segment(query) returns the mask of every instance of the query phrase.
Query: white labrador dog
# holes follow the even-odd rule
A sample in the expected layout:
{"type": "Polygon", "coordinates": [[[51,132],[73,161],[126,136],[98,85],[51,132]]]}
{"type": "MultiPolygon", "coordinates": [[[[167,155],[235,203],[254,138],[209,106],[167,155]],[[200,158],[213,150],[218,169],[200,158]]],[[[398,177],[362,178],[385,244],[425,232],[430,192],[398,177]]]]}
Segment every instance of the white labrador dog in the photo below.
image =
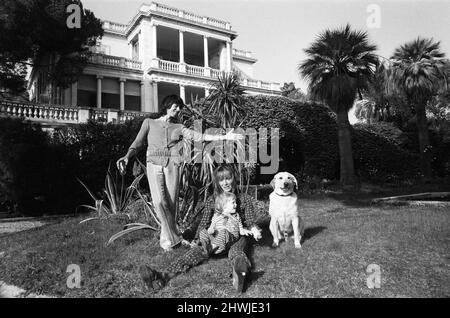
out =
{"type": "Polygon", "coordinates": [[[270,183],[275,190],[270,195],[269,215],[271,216],[270,226],[269,228],[273,237],[273,246],[275,247],[279,245],[279,241],[283,238],[287,241],[288,235],[294,231],[294,240],[295,248],[301,248],[301,244],[300,242],[304,232],[304,224],[300,216],[300,209],[299,202],[295,190],[298,186],[296,178],[291,174],[287,172],[278,172],[270,183]]]}

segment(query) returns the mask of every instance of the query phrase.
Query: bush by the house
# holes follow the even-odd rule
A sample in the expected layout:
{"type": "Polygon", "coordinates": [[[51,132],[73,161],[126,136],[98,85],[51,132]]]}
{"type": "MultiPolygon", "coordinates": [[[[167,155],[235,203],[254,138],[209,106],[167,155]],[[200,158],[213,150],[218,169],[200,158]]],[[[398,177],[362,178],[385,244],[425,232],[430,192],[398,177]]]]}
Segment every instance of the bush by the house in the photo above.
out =
{"type": "MultiPolygon", "coordinates": [[[[314,103],[296,101],[283,97],[260,96],[246,96],[245,101],[246,118],[243,127],[262,128],[279,128],[280,138],[280,163],[279,170],[286,170],[294,172],[301,172],[308,175],[318,175],[322,177],[332,178],[336,177],[335,165],[338,157],[337,146],[337,127],[334,115],[329,109],[322,105],[314,103]]],[[[272,176],[266,176],[258,174],[255,183],[267,183],[272,176]]]]}
{"type": "Polygon", "coordinates": [[[401,142],[400,138],[401,134],[398,134],[396,139],[395,135],[391,134],[392,130],[387,127],[376,124],[358,124],[353,126],[352,140],[354,161],[356,170],[363,180],[382,181],[392,182],[407,178],[413,178],[418,176],[418,156],[400,147],[401,142]]]}
{"type": "Polygon", "coordinates": [[[45,192],[42,181],[46,178],[44,169],[45,159],[45,155],[48,148],[48,142],[47,135],[41,129],[39,125],[24,122],[20,119],[2,118],[0,120],[0,201],[7,202],[16,209],[23,210],[33,202],[37,203],[42,202],[45,192]]]}

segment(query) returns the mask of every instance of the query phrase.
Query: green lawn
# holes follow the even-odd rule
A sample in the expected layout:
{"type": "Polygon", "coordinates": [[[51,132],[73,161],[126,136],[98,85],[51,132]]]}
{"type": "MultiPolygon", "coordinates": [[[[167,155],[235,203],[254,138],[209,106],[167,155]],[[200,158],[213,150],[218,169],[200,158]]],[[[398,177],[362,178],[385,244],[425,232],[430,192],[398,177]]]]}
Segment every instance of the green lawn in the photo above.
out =
{"type": "Polygon", "coordinates": [[[432,207],[372,206],[352,196],[320,196],[302,198],[306,232],[302,250],[294,249],[292,240],[276,249],[270,248],[271,237],[266,228],[263,240],[252,250],[251,257],[254,263],[254,272],[245,294],[237,295],[232,291],[230,272],[226,258],[213,259],[172,280],[170,286],[158,292],[147,291],[139,276],[138,269],[141,264],[150,264],[162,269],[176,257],[187,250],[183,246],[169,253],[162,253],[152,232],[139,232],[122,238],[106,248],[105,242],[123,226],[118,222],[103,222],[95,221],[79,225],[81,218],[64,220],[58,223],[23,232],[0,236],[0,247],[0,280],[20,287],[32,292],[62,297],[450,297],[450,213],[444,208],[432,207]],[[82,285],[80,289],[69,289],[66,285],[67,276],[66,269],[69,264],[77,264],[81,267],[82,285]],[[381,267],[381,289],[369,289],[366,285],[366,267],[373,263],[381,267]]]}

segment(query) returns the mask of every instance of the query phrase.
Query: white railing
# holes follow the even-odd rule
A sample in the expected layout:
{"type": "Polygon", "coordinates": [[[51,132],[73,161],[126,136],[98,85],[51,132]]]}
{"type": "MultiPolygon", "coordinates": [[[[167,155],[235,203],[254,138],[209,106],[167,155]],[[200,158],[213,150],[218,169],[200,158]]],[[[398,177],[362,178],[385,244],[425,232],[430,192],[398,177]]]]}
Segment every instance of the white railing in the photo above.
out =
{"type": "Polygon", "coordinates": [[[103,122],[107,122],[108,120],[108,111],[109,110],[92,108],[89,113],[89,119],[103,122]]]}
{"type": "Polygon", "coordinates": [[[250,51],[246,51],[232,48],[234,49],[232,49],[232,54],[236,56],[240,56],[250,58],[252,58],[252,53],[250,51]]]}
{"type": "Polygon", "coordinates": [[[270,90],[272,87],[271,88],[271,83],[267,82],[261,82],[261,88],[270,90]]]}
{"type": "Polygon", "coordinates": [[[202,16],[189,12],[183,12],[183,16],[185,19],[193,21],[199,23],[203,23],[204,21],[202,16]]]}
{"type": "Polygon", "coordinates": [[[221,75],[222,71],[215,69],[211,69],[210,73],[211,77],[216,79],[217,78],[221,75]]]}
{"type": "Polygon", "coordinates": [[[255,80],[248,79],[247,82],[247,86],[252,87],[258,87],[258,82],[259,81],[255,80]]]}
{"type": "Polygon", "coordinates": [[[66,107],[58,105],[41,105],[30,103],[22,103],[7,101],[0,101],[0,113],[3,115],[22,118],[35,121],[63,121],[69,123],[74,123],[78,122],[78,109],[75,107],[66,107]]]}
{"type": "Polygon", "coordinates": [[[213,18],[199,15],[194,13],[182,10],[165,5],[159,3],[153,2],[150,6],[150,10],[161,13],[192,21],[197,23],[201,23],[219,28],[230,30],[232,25],[228,22],[213,18]]]}
{"type": "Polygon", "coordinates": [[[125,33],[126,30],[128,26],[127,24],[123,24],[115,22],[104,20],[102,25],[104,30],[114,31],[115,32],[121,33],[125,33]]]}
{"type": "Polygon", "coordinates": [[[135,69],[139,69],[139,71],[142,67],[142,62],[140,61],[129,59],[125,59],[125,67],[128,68],[135,69]]]}
{"type": "Polygon", "coordinates": [[[125,68],[140,70],[142,69],[142,62],[140,61],[114,56],[103,54],[92,54],[89,58],[89,62],[93,63],[106,65],[125,68]]]}
{"type": "Polygon", "coordinates": [[[180,65],[179,63],[163,60],[159,60],[158,64],[159,68],[163,70],[175,72],[179,72],[180,70],[180,65]]]}
{"type": "Polygon", "coordinates": [[[227,27],[227,22],[223,21],[213,18],[207,17],[207,24],[214,26],[214,27],[226,29],[227,27]]]}
{"type": "Polygon", "coordinates": [[[203,67],[190,65],[186,65],[186,73],[190,75],[203,76],[205,76],[205,68],[203,67]]]}
{"type": "Polygon", "coordinates": [[[171,7],[161,4],[157,3],[153,3],[155,6],[156,4],[155,9],[156,9],[155,11],[170,15],[178,16],[178,14],[179,10],[175,8],[171,7]]]}
{"type": "Polygon", "coordinates": [[[21,103],[4,100],[0,100],[0,117],[13,117],[42,123],[53,124],[73,124],[84,123],[90,120],[94,120],[102,122],[123,122],[138,117],[145,117],[149,113],[134,111],[124,111],[113,109],[103,109],[87,107],[83,107],[56,105],[49,105],[34,103],[21,103]]]}
{"type": "Polygon", "coordinates": [[[121,61],[120,57],[111,56],[105,55],[103,55],[103,62],[102,64],[114,66],[120,66],[121,62],[121,61]]]}
{"type": "Polygon", "coordinates": [[[119,122],[123,122],[134,119],[134,118],[139,117],[145,117],[146,115],[147,114],[142,112],[136,111],[120,111],[118,117],[119,122]]]}
{"type": "MultiPolygon", "coordinates": [[[[188,75],[198,76],[216,79],[220,76],[223,71],[215,69],[198,66],[163,60],[158,59],[154,59],[152,63],[152,68],[172,72],[184,73],[188,75]]],[[[249,79],[244,79],[240,82],[243,86],[261,89],[275,91],[280,91],[279,83],[265,82],[257,80],[249,79]]]]}

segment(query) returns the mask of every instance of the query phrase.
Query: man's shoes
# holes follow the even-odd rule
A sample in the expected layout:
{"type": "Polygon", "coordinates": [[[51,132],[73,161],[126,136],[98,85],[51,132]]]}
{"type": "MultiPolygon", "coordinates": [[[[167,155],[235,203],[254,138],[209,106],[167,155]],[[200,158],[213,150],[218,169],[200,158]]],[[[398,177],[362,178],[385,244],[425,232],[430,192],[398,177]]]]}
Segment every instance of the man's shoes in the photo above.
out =
{"type": "Polygon", "coordinates": [[[165,274],[155,270],[146,265],[142,265],[139,269],[140,275],[141,277],[148,289],[157,291],[161,289],[165,286],[166,286],[169,280],[170,280],[169,276],[165,274]]]}
{"type": "Polygon", "coordinates": [[[201,247],[204,254],[204,255],[208,256],[213,252],[212,247],[210,243],[210,242],[204,240],[200,240],[200,247],[201,247]]]}
{"type": "Polygon", "coordinates": [[[246,278],[249,272],[249,267],[246,259],[242,256],[237,256],[234,260],[232,276],[233,280],[233,288],[234,288],[236,292],[241,293],[243,292],[246,278]]]}

